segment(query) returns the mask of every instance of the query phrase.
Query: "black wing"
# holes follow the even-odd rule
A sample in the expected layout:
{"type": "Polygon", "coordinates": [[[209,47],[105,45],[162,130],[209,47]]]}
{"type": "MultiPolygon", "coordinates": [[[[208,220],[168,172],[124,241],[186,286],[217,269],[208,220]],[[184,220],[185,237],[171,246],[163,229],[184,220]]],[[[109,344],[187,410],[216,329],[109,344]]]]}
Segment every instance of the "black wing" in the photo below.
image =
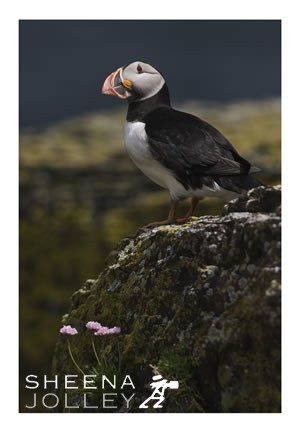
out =
{"type": "Polygon", "coordinates": [[[228,140],[216,129],[204,121],[190,114],[178,111],[168,107],[161,107],[149,113],[144,117],[145,127],[151,151],[154,157],[166,167],[173,170],[180,181],[184,181],[194,185],[199,177],[212,176],[225,176],[246,175],[250,173],[259,171],[259,169],[252,167],[248,161],[241,157],[228,140]]]}

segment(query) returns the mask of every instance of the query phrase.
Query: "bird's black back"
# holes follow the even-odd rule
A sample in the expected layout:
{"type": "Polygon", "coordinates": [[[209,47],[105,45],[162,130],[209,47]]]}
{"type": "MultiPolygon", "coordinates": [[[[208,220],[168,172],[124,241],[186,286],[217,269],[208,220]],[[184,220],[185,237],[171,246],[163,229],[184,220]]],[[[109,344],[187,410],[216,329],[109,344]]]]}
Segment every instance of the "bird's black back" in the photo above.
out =
{"type": "Polygon", "coordinates": [[[215,182],[226,189],[239,192],[261,184],[249,174],[260,170],[251,165],[247,160],[240,156],[231,143],[214,127],[197,117],[187,113],[178,111],[166,105],[162,105],[144,115],[142,119],[145,124],[150,149],[155,159],[175,173],[177,179],[186,187],[201,188],[203,184],[210,186],[215,182]]]}

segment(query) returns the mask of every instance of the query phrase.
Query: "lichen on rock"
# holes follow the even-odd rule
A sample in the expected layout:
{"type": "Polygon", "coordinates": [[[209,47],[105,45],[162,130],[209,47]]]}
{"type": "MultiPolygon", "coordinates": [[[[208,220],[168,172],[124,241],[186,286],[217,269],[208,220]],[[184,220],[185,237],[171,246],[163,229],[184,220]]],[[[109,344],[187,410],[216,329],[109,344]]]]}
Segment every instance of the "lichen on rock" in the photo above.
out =
{"type": "MultiPolygon", "coordinates": [[[[84,325],[88,320],[96,320],[108,326],[120,326],[123,332],[116,338],[109,338],[109,362],[117,364],[116,345],[118,344],[124,370],[134,378],[136,387],[136,403],[130,411],[139,411],[138,404],[150,395],[146,385],[151,381],[152,371],[149,365],[156,365],[165,378],[179,380],[179,390],[168,393],[162,412],[280,412],[280,284],[280,187],[261,187],[248,192],[246,196],[225,206],[223,215],[192,218],[184,225],[172,225],[139,230],[135,236],[124,238],[107,259],[105,268],[96,281],[90,280],[78,291],[72,295],[70,312],[63,322],[76,327],[81,334],[74,340],[73,349],[77,360],[87,372],[96,364],[89,342],[90,336],[84,325]]],[[[57,343],[53,364],[54,372],[62,375],[74,372],[62,336],[57,343]]],[[[123,406],[116,411],[125,411],[123,406]]]]}

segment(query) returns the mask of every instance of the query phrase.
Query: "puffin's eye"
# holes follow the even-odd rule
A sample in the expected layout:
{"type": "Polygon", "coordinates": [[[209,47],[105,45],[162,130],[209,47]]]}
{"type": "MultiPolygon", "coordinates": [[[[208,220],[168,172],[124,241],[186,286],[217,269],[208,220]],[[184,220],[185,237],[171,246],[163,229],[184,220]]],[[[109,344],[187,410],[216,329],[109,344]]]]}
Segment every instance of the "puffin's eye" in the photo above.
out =
{"type": "Polygon", "coordinates": [[[143,69],[139,63],[137,66],[137,72],[140,73],[138,74],[143,73],[143,69]]]}

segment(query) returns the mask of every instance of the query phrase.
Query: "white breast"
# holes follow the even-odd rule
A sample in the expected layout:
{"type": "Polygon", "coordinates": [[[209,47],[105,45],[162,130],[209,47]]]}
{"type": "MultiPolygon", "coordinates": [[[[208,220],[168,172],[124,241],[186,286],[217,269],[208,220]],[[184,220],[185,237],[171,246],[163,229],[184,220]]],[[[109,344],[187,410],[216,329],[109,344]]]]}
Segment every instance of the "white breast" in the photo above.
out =
{"type": "Polygon", "coordinates": [[[131,159],[138,168],[150,179],[163,188],[168,189],[167,179],[170,171],[161,165],[158,161],[154,159],[150,150],[145,129],[145,124],[141,122],[125,122],[125,147],[131,159]]]}
{"type": "Polygon", "coordinates": [[[145,123],[139,122],[125,122],[125,146],[128,153],[131,159],[137,164],[136,162],[142,162],[153,159],[149,147],[147,140],[147,135],[145,129],[145,123]]]}
{"type": "MultiPolygon", "coordinates": [[[[165,167],[155,160],[150,150],[145,129],[145,124],[141,122],[125,122],[125,147],[131,159],[138,168],[150,179],[160,186],[168,190],[172,199],[177,200],[187,197],[192,197],[219,196],[221,192],[228,192],[216,184],[213,189],[203,186],[203,189],[185,189],[183,185],[177,180],[171,170],[165,167]]],[[[230,193],[231,198],[237,195],[236,194],[230,193]]]]}

